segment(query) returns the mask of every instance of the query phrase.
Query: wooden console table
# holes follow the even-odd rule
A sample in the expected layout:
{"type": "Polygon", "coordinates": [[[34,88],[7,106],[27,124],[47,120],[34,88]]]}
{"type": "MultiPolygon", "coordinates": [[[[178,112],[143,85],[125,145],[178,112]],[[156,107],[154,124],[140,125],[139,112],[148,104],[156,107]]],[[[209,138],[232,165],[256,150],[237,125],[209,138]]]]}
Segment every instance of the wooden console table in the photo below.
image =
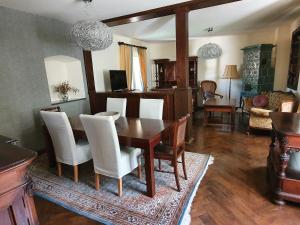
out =
{"type": "MultiPolygon", "coordinates": [[[[227,112],[231,114],[230,123],[231,127],[231,131],[235,130],[234,129],[235,119],[235,110],[236,100],[234,99],[230,99],[230,100],[226,98],[218,99],[220,98],[210,98],[212,99],[208,99],[204,104],[204,125],[208,125],[209,123],[209,113],[212,112],[227,112]]],[[[223,125],[225,123],[220,123],[220,125],[223,125]]]]}
{"type": "Polygon", "coordinates": [[[5,143],[11,139],[1,136],[0,137],[0,225],[39,225],[32,194],[32,183],[31,179],[27,174],[27,168],[31,162],[35,159],[37,153],[8,143],[5,143]]]}
{"type": "Polygon", "coordinates": [[[300,202],[300,179],[295,176],[289,171],[288,164],[290,157],[291,152],[300,152],[300,114],[293,113],[289,113],[271,112],[270,116],[272,120],[272,124],[273,128],[272,133],[272,140],[270,145],[270,149],[267,163],[268,171],[268,176],[270,185],[270,189],[272,193],[272,198],[276,204],[284,205],[285,201],[284,200],[300,202]]]}

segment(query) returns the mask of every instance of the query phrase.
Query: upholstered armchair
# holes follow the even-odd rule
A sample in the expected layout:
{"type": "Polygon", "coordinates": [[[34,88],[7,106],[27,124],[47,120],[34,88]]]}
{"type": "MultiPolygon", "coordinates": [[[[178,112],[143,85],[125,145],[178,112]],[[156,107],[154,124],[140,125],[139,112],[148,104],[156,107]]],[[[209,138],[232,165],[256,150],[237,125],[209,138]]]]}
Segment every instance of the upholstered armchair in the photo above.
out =
{"type": "Polygon", "coordinates": [[[243,103],[245,110],[250,113],[249,122],[249,129],[255,129],[272,130],[272,122],[268,113],[277,111],[282,112],[295,112],[298,104],[295,95],[291,92],[274,91],[272,92],[267,92],[262,94],[262,95],[251,98],[246,98],[243,103]]]}
{"type": "Polygon", "coordinates": [[[217,88],[217,83],[215,81],[209,80],[203,80],[200,85],[200,89],[203,96],[203,100],[205,100],[205,101],[210,98],[215,98],[213,97],[217,96],[221,98],[223,98],[223,96],[219,94],[215,93],[217,88]]]}

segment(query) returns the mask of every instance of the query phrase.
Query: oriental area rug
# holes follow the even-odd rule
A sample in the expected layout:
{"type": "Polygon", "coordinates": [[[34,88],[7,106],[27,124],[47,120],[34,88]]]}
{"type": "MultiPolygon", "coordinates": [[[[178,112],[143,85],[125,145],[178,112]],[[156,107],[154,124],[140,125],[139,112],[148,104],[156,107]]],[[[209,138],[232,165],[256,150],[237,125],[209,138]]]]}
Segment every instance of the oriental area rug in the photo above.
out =
{"type": "Polygon", "coordinates": [[[34,191],[35,195],[55,203],[69,210],[104,224],[129,225],[137,224],[140,225],[159,225],[190,224],[190,210],[193,199],[204,175],[209,165],[213,163],[213,157],[208,155],[186,152],[186,162],[188,181],[183,178],[182,166],[179,162],[179,170],[181,189],[179,193],[176,188],[175,176],[172,172],[173,168],[169,165],[167,161],[162,161],[162,168],[163,172],[155,171],[156,190],[156,194],[154,198],[150,198],[142,194],[146,191],[145,176],[143,172],[143,179],[139,180],[136,175],[136,171],[123,177],[123,194],[121,198],[117,196],[118,191],[117,180],[112,178],[101,176],[101,183],[99,191],[96,191],[94,187],[94,175],[92,162],[84,164],[79,166],[79,183],[74,183],[72,177],[72,169],[68,166],[63,167],[63,177],[57,177],[55,168],[49,169],[46,156],[41,156],[35,161],[30,169],[30,174],[34,182],[34,191]]]}

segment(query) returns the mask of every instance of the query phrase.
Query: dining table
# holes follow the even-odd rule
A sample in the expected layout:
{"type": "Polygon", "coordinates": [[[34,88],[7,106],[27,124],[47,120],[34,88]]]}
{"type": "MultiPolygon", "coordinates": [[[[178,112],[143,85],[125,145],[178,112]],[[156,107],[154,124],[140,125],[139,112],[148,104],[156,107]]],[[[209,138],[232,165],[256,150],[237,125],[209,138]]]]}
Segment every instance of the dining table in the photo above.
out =
{"type": "MultiPolygon", "coordinates": [[[[126,146],[131,147],[140,148],[144,150],[145,169],[147,192],[146,190],[146,195],[150,197],[154,197],[155,193],[155,187],[154,164],[154,147],[161,142],[162,138],[168,136],[168,135],[173,124],[173,121],[153,119],[140,118],[120,117],[115,122],[117,132],[120,146],[126,146]]],[[[74,117],[70,117],[69,119],[73,132],[75,139],[85,139],[87,138],[83,127],[80,120],[79,115],[74,117]]]]}

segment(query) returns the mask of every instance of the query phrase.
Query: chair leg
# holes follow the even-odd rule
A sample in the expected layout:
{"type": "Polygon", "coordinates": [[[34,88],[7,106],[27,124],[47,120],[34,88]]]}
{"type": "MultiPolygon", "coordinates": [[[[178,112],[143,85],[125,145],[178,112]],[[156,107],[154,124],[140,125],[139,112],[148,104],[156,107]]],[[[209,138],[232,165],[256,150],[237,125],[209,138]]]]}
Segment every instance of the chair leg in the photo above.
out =
{"type": "Polygon", "coordinates": [[[121,197],[122,195],[122,178],[119,178],[118,181],[118,196],[121,197]]]}
{"type": "Polygon", "coordinates": [[[60,162],[57,162],[57,172],[59,177],[62,176],[62,166],[60,162]]]}
{"type": "Polygon", "coordinates": [[[158,159],[159,167],[159,171],[161,171],[161,159],[158,159]]]}
{"type": "Polygon", "coordinates": [[[141,164],[138,164],[137,173],[138,173],[138,177],[141,181],[142,177],[142,168],[141,164]]]}
{"type": "Polygon", "coordinates": [[[184,174],[185,180],[187,180],[186,166],[185,163],[185,153],[183,150],[182,154],[181,158],[182,156],[182,166],[184,174]]]}
{"type": "Polygon", "coordinates": [[[100,174],[95,173],[95,189],[98,190],[99,190],[100,186],[100,174]]]}
{"type": "Polygon", "coordinates": [[[180,193],[181,190],[179,180],[178,172],[178,168],[177,159],[176,159],[174,160],[173,161],[174,171],[176,182],[177,188],[180,193]]]}
{"type": "Polygon", "coordinates": [[[76,166],[73,166],[74,172],[74,180],[77,184],[78,180],[78,165],[74,165],[76,166]]]}

